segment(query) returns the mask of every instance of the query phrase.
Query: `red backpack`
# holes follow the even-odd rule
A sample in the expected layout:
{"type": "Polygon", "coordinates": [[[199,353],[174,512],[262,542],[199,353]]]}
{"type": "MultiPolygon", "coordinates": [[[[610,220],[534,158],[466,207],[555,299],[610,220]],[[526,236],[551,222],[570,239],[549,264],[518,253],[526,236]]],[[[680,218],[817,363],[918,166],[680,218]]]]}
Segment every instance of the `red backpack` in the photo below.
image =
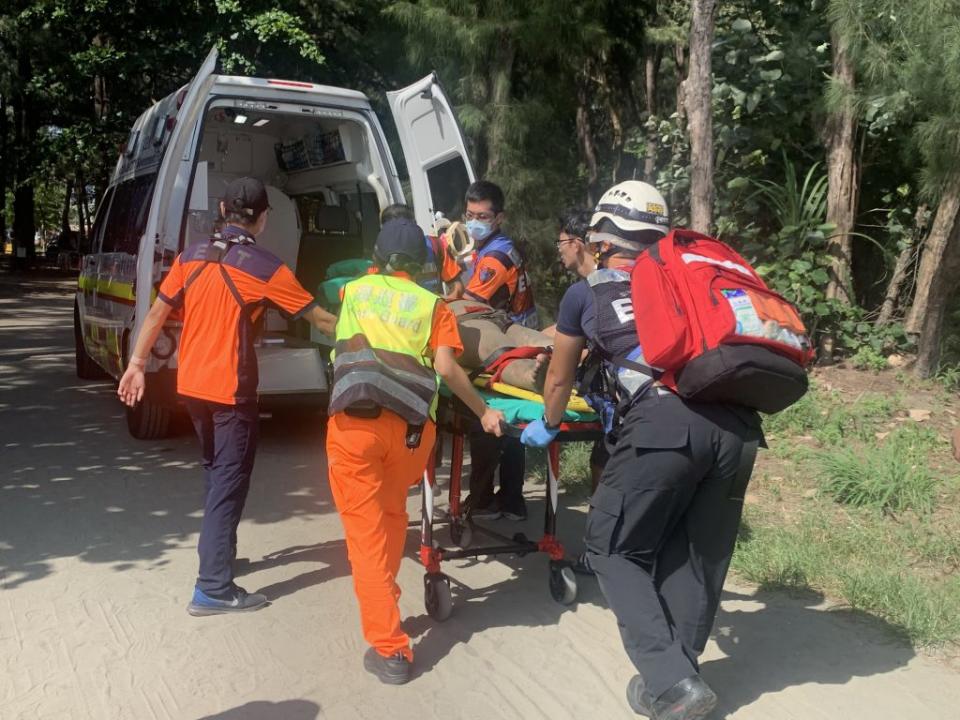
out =
{"type": "Polygon", "coordinates": [[[631,274],[631,295],[638,337],[646,364],[663,372],[660,381],[683,397],[695,401],[738,404],[768,413],[781,411],[801,398],[809,386],[805,370],[815,355],[801,318],[791,303],[768,288],[757,272],[736,252],[720,241],[690,230],[674,230],[639,256],[631,274]]]}

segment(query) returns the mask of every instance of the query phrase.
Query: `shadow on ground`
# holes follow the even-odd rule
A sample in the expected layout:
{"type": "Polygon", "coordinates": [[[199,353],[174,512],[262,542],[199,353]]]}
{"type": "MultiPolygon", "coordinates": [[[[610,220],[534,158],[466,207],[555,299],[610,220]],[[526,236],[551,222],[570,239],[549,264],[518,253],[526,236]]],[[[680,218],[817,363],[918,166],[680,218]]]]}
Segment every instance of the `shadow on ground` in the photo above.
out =
{"type": "MultiPolygon", "coordinates": [[[[73,284],[62,279],[0,275],[0,589],[9,589],[48,576],[54,559],[72,557],[124,571],[135,563],[167,564],[166,553],[200,529],[202,484],[197,445],[187,423],[180,423],[182,434],[160,441],[136,441],[127,433],[123,407],[116,398],[113,381],[81,381],[75,375],[73,341],[73,284]]],[[[302,414],[292,422],[279,415],[261,422],[261,443],[244,520],[272,524],[294,516],[327,513],[333,510],[325,477],[321,421],[304,422],[302,414]]]]}
{"type": "Polygon", "coordinates": [[[279,702],[257,701],[249,702],[241,706],[215,714],[204,716],[197,720],[314,720],[320,716],[321,707],[314,702],[303,700],[288,700],[279,702]]]}

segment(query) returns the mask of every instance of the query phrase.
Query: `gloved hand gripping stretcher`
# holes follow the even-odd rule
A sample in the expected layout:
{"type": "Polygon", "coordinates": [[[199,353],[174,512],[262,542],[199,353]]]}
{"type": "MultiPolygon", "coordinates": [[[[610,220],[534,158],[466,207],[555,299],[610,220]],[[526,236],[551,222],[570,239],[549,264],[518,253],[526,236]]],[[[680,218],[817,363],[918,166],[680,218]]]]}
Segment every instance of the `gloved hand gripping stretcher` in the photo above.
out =
{"type": "MultiPolygon", "coordinates": [[[[422,493],[421,541],[420,558],[426,569],[424,580],[426,610],[433,619],[443,621],[452,613],[452,598],[449,579],[440,569],[441,561],[489,555],[508,554],[524,555],[533,552],[543,552],[549,556],[549,587],[552,598],[563,604],[570,604],[576,599],[577,587],[576,579],[556,534],[559,491],[560,443],[574,441],[594,441],[603,435],[597,418],[582,399],[574,397],[566,412],[557,439],[547,447],[547,481],[543,536],[538,540],[530,540],[522,533],[507,537],[476,525],[463,508],[461,495],[464,437],[471,431],[479,428],[476,418],[461,402],[442,387],[438,409],[438,429],[449,433],[452,438],[449,491],[449,527],[450,539],[455,548],[445,548],[434,542],[434,489],[436,482],[436,453],[424,474],[422,493]],[[475,530],[499,540],[499,544],[477,547],[471,546],[475,530]]],[[[540,419],[543,414],[542,396],[498,382],[486,387],[491,378],[482,376],[474,381],[488,405],[503,412],[509,424],[504,426],[504,434],[518,437],[527,423],[540,419]]],[[[438,451],[441,447],[442,432],[438,432],[438,451]]]]}

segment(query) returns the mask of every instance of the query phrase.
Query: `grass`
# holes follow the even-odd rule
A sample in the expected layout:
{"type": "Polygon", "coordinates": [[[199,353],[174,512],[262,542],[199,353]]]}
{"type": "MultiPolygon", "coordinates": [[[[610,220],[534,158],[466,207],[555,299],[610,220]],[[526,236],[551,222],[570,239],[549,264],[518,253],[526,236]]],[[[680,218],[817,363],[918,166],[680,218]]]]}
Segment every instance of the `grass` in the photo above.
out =
{"type": "Polygon", "coordinates": [[[952,573],[941,573],[929,562],[918,562],[916,557],[904,552],[905,544],[914,533],[931,531],[923,521],[907,530],[880,520],[875,513],[857,511],[841,520],[834,516],[828,503],[816,502],[796,524],[785,524],[781,519],[749,507],[731,567],[738,575],[767,588],[822,591],[854,608],[881,618],[919,645],[934,645],[956,641],[960,634],[960,577],[952,573]]]}
{"type": "MultiPolygon", "coordinates": [[[[589,460],[593,444],[588,442],[570,442],[562,444],[560,459],[560,474],[559,481],[562,488],[569,493],[582,497],[588,497],[591,491],[591,472],[589,460]]],[[[546,451],[541,449],[534,449],[528,448],[526,456],[527,460],[527,475],[542,483],[546,481],[546,451]]]]}
{"type": "Polygon", "coordinates": [[[816,387],[796,405],[765,421],[778,480],[773,482],[762,469],[750,488],[756,501],[748,507],[732,565],[734,573],[764,587],[819,591],[856,609],[881,618],[919,646],[960,642],[960,515],[957,480],[937,470],[938,462],[950,468],[944,437],[928,423],[920,424],[902,417],[904,408],[901,397],[879,393],[848,394],[816,387]]]}
{"type": "Polygon", "coordinates": [[[858,449],[843,447],[822,451],[817,456],[820,468],[821,488],[841,503],[896,514],[910,509],[927,514],[935,508],[937,497],[938,479],[933,475],[927,463],[929,452],[938,442],[937,436],[927,428],[908,426],[897,429],[879,445],[870,444],[858,449]]]}

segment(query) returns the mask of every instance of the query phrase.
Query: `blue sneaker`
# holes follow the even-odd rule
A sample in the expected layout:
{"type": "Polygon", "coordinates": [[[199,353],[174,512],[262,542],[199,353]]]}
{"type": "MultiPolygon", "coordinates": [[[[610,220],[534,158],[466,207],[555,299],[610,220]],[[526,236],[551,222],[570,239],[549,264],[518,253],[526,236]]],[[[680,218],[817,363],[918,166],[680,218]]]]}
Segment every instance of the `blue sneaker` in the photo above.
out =
{"type": "Polygon", "coordinates": [[[249,593],[238,586],[234,586],[233,593],[225,598],[213,598],[195,587],[192,599],[186,608],[189,614],[196,617],[219,614],[254,611],[268,605],[268,600],[265,595],[257,593],[249,593]]]}

